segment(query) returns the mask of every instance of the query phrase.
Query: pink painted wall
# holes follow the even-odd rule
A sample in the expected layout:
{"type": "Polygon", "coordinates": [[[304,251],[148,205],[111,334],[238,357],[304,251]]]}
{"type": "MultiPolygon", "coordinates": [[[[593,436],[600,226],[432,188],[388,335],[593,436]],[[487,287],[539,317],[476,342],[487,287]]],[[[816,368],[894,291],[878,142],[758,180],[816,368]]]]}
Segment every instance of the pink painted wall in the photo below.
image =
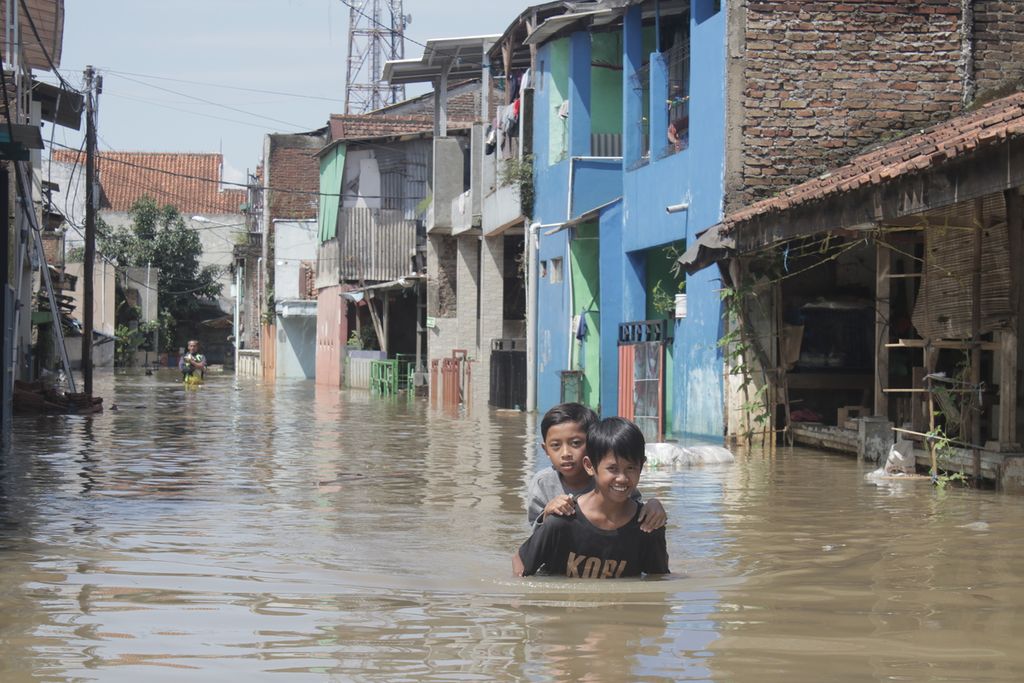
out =
{"type": "Polygon", "coordinates": [[[339,388],[343,385],[343,377],[345,346],[348,337],[346,309],[348,303],[342,298],[340,286],[332,286],[318,290],[317,307],[316,363],[316,383],[339,388]]]}

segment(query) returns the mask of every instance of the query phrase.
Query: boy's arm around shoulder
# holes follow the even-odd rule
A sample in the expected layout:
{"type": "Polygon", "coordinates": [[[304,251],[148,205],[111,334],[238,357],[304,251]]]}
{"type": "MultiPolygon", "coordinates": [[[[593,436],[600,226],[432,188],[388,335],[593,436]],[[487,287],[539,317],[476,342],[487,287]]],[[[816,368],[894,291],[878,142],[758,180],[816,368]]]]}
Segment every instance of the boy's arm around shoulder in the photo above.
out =
{"type": "Polygon", "coordinates": [[[670,573],[667,548],[666,531],[664,526],[647,533],[641,533],[641,571],[646,574],[666,574],[670,573]]]}
{"type": "MultiPolygon", "coordinates": [[[[667,514],[661,502],[657,498],[653,498],[643,504],[638,519],[642,531],[647,532],[652,532],[656,529],[663,528],[667,522],[667,514]]],[[[639,498],[634,499],[639,502],[639,498]]]]}

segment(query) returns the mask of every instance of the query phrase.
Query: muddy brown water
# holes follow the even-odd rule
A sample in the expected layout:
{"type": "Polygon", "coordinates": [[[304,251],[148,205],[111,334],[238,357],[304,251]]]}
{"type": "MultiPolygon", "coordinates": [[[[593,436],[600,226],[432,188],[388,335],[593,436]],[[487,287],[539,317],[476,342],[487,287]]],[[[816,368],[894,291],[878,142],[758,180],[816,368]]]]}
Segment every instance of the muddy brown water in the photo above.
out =
{"type": "Polygon", "coordinates": [[[0,681],[310,680],[367,681],[625,681],[1024,680],[1023,499],[991,492],[937,491],[924,482],[869,483],[856,460],[807,450],[741,454],[732,466],[646,470],[640,489],[661,499],[668,511],[672,577],[654,580],[585,581],[512,579],[509,556],[528,532],[522,503],[526,480],[540,466],[531,417],[479,408],[455,417],[422,401],[372,399],[361,391],[328,391],[304,382],[260,383],[213,375],[199,390],[186,390],[171,373],[97,376],[97,393],[119,408],[95,417],[16,418],[14,442],[0,468],[0,681]]]}

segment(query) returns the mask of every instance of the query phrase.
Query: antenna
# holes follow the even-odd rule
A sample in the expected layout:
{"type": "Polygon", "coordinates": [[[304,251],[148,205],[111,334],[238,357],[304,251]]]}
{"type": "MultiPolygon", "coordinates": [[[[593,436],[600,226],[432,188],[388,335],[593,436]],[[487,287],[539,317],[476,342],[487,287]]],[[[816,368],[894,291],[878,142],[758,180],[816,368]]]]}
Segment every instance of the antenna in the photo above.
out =
{"type": "Polygon", "coordinates": [[[350,10],[345,101],[345,113],[358,114],[369,112],[405,99],[405,85],[391,86],[382,80],[384,61],[404,59],[404,31],[411,18],[403,13],[403,0],[355,0],[349,4],[350,10]]]}

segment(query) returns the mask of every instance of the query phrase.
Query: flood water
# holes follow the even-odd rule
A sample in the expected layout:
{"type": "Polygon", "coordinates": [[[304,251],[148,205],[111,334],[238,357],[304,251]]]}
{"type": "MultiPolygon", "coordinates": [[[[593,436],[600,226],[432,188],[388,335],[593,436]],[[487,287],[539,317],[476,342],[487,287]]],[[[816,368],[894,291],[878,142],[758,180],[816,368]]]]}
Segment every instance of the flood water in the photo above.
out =
{"type": "Polygon", "coordinates": [[[16,418],[14,444],[0,466],[0,666],[1,681],[321,680],[356,681],[626,681],[1023,680],[1024,499],[991,492],[936,490],[922,482],[867,483],[866,469],[851,458],[805,450],[742,454],[729,466],[644,471],[640,490],[663,501],[669,515],[670,578],[613,581],[513,580],[509,556],[528,533],[522,499],[528,478],[538,467],[534,418],[480,408],[457,417],[419,401],[372,399],[365,392],[324,390],[305,382],[266,384],[213,375],[199,390],[186,390],[172,373],[97,376],[96,388],[109,410],[96,417],[16,418]]]}

